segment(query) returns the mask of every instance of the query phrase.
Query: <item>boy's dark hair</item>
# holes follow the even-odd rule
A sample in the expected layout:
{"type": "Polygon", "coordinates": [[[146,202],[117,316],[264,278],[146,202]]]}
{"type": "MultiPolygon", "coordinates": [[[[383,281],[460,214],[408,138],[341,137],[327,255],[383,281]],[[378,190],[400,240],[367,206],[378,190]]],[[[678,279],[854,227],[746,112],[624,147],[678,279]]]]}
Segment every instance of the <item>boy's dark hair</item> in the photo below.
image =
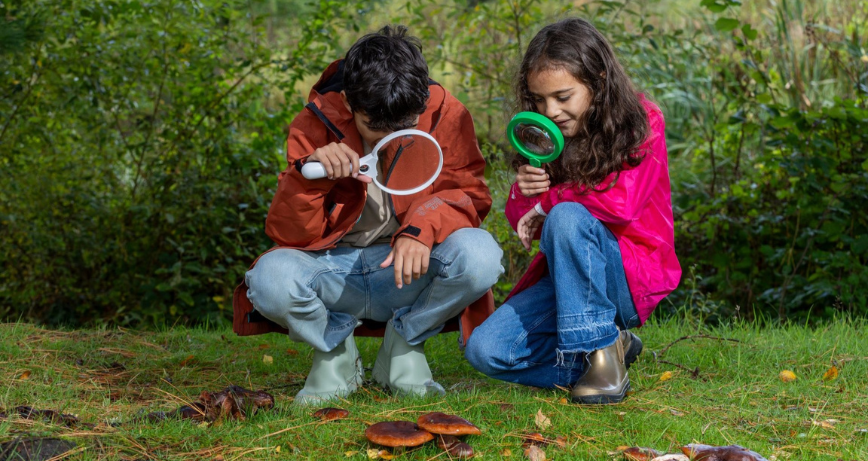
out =
{"type": "Polygon", "coordinates": [[[417,116],[424,112],[429,94],[428,65],[421,52],[421,43],[417,38],[407,35],[407,28],[403,26],[385,26],[376,33],[365,35],[356,42],[347,53],[344,64],[343,79],[343,88],[352,111],[365,114],[368,118],[368,127],[375,131],[392,131],[413,127],[417,116]]]}
{"type": "MultiPolygon", "coordinates": [[[[528,88],[528,74],[549,70],[564,70],[589,88],[592,102],[585,113],[578,134],[566,140],[564,152],[557,160],[546,165],[553,183],[573,183],[590,188],[611,187],[614,183],[602,185],[605,178],[628,167],[636,167],[645,156],[639,149],[646,138],[649,128],[646,112],[633,85],[604,36],[590,22],[577,18],[569,18],[544,27],[531,41],[522,61],[515,86],[519,108],[528,112],[537,110],[528,88]]],[[[517,156],[514,162],[516,168],[527,161],[517,156]]]]}

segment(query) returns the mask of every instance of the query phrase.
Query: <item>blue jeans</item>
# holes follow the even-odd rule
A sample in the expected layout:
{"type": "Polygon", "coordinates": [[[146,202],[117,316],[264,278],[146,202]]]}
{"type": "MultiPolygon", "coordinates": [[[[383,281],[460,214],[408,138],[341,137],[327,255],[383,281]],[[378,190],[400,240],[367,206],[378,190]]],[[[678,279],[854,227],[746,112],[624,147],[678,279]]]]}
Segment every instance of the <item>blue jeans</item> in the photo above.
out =
{"type": "Polygon", "coordinates": [[[502,251],[489,233],[478,228],[464,228],[456,231],[432,249],[427,274],[398,290],[395,284],[394,267],[379,267],[392,249],[388,244],[373,245],[365,248],[345,247],[319,251],[306,251],[291,249],[278,249],[265,254],[246,275],[249,300],[263,316],[288,329],[290,339],[307,343],[317,350],[327,352],[344,342],[357,326],[359,319],[369,319],[381,322],[392,320],[395,329],[410,345],[417,345],[441,331],[446,321],[460,314],[464,308],[482,296],[497,280],[504,270],[500,263],[502,251]]]}
{"type": "Polygon", "coordinates": [[[537,283],[511,298],[480,326],[476,328],[468,341],[464,356],[480,372],[497,379],[542,388],[569,387],[585,373],[585,354],[611,345],[617,340],[620,330],[639,326],[639,319],[628,288],[619,247],[614,235],[581,204],[568,202],[556,205],[544,221],[539,249],[546,255],[549,273],[537,283]]]}

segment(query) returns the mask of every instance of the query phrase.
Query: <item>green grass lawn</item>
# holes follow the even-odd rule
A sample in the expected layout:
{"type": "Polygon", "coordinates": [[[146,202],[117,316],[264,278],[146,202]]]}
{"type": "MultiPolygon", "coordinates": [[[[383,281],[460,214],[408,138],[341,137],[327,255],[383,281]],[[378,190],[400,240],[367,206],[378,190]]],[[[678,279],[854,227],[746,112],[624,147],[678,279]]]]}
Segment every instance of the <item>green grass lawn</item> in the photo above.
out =
{"type": "MultiPolygon", "coordinates": [[[[772,460],[868,460],[868,353],[865,321],[839,321],[817,329],[798,326],[762,328],[747,323],[710,328],[673,320],[652,322],[637,331],[646,349],[630,370],[633,393],[620,405],[584,407],[568,403],[564,391],[535,389],[493,381],[472,370],[458,350],[456,333],[438,335],[426,345],[432,370],[449,395],[439,399],[396,399],[370,384],[337,405],[350,411],[349,418],[324,424],[310,415],[315,410],[291,407],[292,397],[302,387],[313,351],[278,335],[239,338],[229,331],[174,329],[162,332],[142,332],[122,329],[57,331],[26,324],[0,324],[0,408],[8,410],[22,404],[76,415],[82,423],[72,427],[15,417],[0,419],[0,444],[23,436],[58,437],[77,444],[65,459],[189,460],[198,459],[368,459],[369,444],[362,434],[367,425],[384,420],[414,420],[424,412],[439,411],[460,415],[479,426],[484,434],[467,438],[480,459],[525,459],[521,436],[538,431],[551,440],[561,436],[566,443],[544,446],[547,459],[606,460],[623,458],[618,450],[628,446],[644,446],[675,453],[682,444],[743,445],[772,460]],[[133,421],[135,417],[157,410],[169,411],[197,398],[202,391],[218,391],[230,384],[269,391],[277,399],[275,408],[242,421],[226,420],[204,425],[178,419],[154,423],[133,421]],[[781,370],[791,370],[798,379],[786,383],[779,378],[781,370]],[[834,366],[839,373],[833,379],[829,370],[834,366]]],[[[394,454],[396,459],[425,460],[449,458],[432,444],[394,454]]],[[[367,369],[372,365],[380,339],[360,338],[358,343],[367,369]]]]}

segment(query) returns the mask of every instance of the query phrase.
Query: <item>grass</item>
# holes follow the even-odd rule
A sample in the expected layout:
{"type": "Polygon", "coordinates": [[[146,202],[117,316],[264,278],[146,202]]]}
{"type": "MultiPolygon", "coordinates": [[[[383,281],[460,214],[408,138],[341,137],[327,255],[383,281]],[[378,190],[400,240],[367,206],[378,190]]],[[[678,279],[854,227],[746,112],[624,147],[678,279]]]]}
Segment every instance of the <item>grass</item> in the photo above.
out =
{"type": "MultiPolygon", "coordinates": [[[[78,444],[66,459],[171,460],[208,459],[367,459],[370,446],[363,434],[366,425],[383,420],[416,418],[424,412],[439,411],[461,415],[481,427],[484,435],[468,438],[481,459],[524,459],[521,435],[537,431],[552,439],[562,436],[567,444],[545,446],[547,459],[620,460],[619,447],[644,446],[675,452],[681,445],[696,442],[715,445],[741,444],[774,460],[868,460],[868,359],[863,335],[867,321],[840,321],[814,328],[795,326],[761,328],[756,325],[738,323],[716,327],[699,326],[677,319],[651,322],[637,332],[647,347],[631,370],[633,391],[622,405],[583,407],[566,402],[564,391],[532,389],[491,380],[474,371],[458,352],[455,333],[440,335],[428,342],[428,355],[436,378],[449,390],[442,399],[397,399],[370,385],[336,405],[350,410],[349,419],[322,424],[311,416],[313,410],[291,407],[292,396],[302,387],[312,354],[310,348],[277,335],[241,338],[228,331],[173,329],[156,333],[117,329],[58,331],[20,323],[0,324],[0,409],[23,405],[75,414],[86,424],[71,428],[18,418],[0,419],[0,443],[24,436],[57,436],[78,444]],[[230,383],[270,391],[276,399],[276,408],[241,421],[222,421],[208,425],[175,420],[158,423],[133,422],[135,416],[158,410],[170,411],[186,401],[195,400],[202,390],[218,391],[230,383]],[[798,378],[790,383],[779,380],[781,370],[792,370],[798,378]],[[552,423],[544,429],[537,426],[536,415],[541,412],[552,423]],[[839,372],[835,379],[822,378],[833,365],[839,372]]],[[[396,459],[430,460],[448,458],[432,445],[397,453],[396,459]]],[[[371,366],[380,340],[361,337],[358,342],[366,368],[371,366]]]]}

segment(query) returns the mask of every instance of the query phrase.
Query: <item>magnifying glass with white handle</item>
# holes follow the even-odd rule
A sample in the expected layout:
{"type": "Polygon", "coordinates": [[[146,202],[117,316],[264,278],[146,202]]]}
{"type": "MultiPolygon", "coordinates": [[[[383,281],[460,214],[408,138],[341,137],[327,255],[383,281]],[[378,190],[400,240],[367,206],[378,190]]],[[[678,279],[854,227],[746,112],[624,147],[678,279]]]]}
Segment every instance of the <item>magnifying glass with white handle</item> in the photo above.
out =
{"type": "MultiPolygon", "coordinates": [[[[434,137],[424,131],[413,129],[406,129],[393,132],[383,138],[375,145],[370,154],[364,156],[359,159],[359,173],[371,178],[376,185],[385,192],[396,195],[410,195],[420,192],[432,184],[441,172],[443,165],[443,156],[441,147],[434,137]]],[[[319,179],[328,176],[325,169],[320,162],[307,162],[302,166],[301,173],[306,179],[319,179]]]]}

